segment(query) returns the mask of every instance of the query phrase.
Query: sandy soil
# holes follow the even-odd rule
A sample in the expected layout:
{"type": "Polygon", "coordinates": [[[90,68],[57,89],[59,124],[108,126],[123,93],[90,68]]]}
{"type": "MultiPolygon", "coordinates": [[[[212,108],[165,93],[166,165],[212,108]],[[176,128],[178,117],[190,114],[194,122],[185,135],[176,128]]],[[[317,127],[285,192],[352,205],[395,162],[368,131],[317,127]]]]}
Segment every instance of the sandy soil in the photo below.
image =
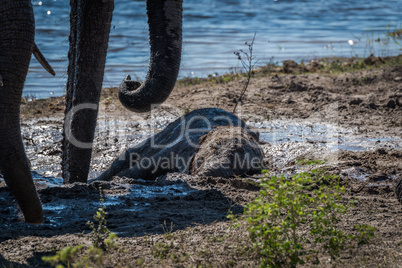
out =
{"type": "MultiPolygon", "coordinates": [[[[0,180],[0,227],[0,264],[6,267],[46,267],[41,258],[69,245],[90,245],[88,221],[93,220],[92,216],[100,205],[99,186],[104,191],[108,228],[119,236],[117,240],[119,247],[104,261],[108,265],[159,267],[222,266],[255,267],[259,260],[237,248],[241,245],[247,247],[247,234],[243,229],[232,229],[232,223],[226,220],[229,210],[236,214],[242,212],[245,205],[258,195],[259,188],[253,183],[262,176],[232,179],[196,177],[175,173],[160,177],[154,182],[117,177],[111,182],[93,182],[89,184],[62,185],[59,178],[60,136],[64,106],[62,98],[25,102],[22,106],[23,136],[33,168],[41,175],[34,176],[46,214],[44,225],[36,226],[23,223],[13,200],[2,180],[0,180]],[[169,232],[172,223],[173,233],[169,232]]],[[[306,124],[311,127],[326,124],[342,128],[358,141],[368,142],[370,146],[362,148],[350,146],[343,150],[329,150],[323,141],[306,138],[301,141],[275,139],[272,143],[260,137],[271,170],[275,173],[293,174],[301,170],[309,170],[316,167],[300,165],[296,160],[309,158],[326,160],[324,165],[329,172],[338,174],[343,182],[347,182],[347,192],[343,197],[344,202],[356,197],[358,202],[338,225],[347,233],[356,224],[368,224],[377,228],[375,241],[371,244],[344,250],[336,263],[324,254],[319,254],[320,266],[375,267],[401,267],[402,259],[402,205],[398,203],[394,193],[395,181],[402,177],[402,64],[339,74],[326,74],[319,72],[296,74],[290,70],[253,77],[241,104],[236,111],[237,115],[256,128],[262,124],[262,133],[273,129],[269,122],[288,122],[306,124]],[[279,151],[287,156],[281,158],[279,151]]],[[[92,178],[101,173],[122,150],[149,135],[150,130],[159,130],[169,122],[186,112],[199,108],[218,107],[231,112],[246,80],[242,77],[228,82],[211,78],[208,82],[188,86],[178,85],[166,104],[150,114],[134,115],[124,110],[116,100],[116,89],[105,89],[98,120],[104,125],[116,124],[120,127],[118,135],[109,128],[100,126],[93,153],[92,178]]],[[[338,139],[341,144],[342,134],[338,139]]]]}

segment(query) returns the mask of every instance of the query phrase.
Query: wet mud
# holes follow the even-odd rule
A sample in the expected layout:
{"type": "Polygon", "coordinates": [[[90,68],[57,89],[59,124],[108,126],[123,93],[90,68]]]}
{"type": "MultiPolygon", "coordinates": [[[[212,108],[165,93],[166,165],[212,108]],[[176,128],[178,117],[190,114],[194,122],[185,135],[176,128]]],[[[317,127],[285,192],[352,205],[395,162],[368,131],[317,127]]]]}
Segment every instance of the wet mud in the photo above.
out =
{"type": "MultiPolygon", "coordinates": [[[[0,193],[3,204],[0,211],[1,219],[0,224],[7,232],[0,233],[0,240],[2,241],[28,235],[48,237],[73,233],[88,232],[92,230],[86,222],[93,221],[93,216],[101,205],[100,196],[100,189],[104,200],[103,204],[107,212],[108,228],[120,236],[137,236],[152,233],[163,233],[165,225],[173,224],[175,229],[181,229],[198,224],[209,224],[215,221],[225,220],[229,210],[238,213],[242,212],[242,205],[232,205],[236,203],[218,190],[206,187],[204,182],[205,178],[191,178],[187,175],[177,173],[173,173],[153,181],[137,180],[126,178],[117,178],[110,182],[95,181],[89,184],[77,183],[66,185],[54,186],[40,189],[39,194],[42,201],[46,220],[40,225],[29,225],[21,221],[8,191],[3,187],[0,193]]],[[[234,191],[238,191],[236,187],[226,179],[217,180],[216,184],[226,185],[234,191]]]]}
{"type": "MultiPolygon", "coordinates": [[[[166,104],[155,111],[141,116],[126,112],[115,100],[108,98],[102,100],[92,161],[89,184],[63,185],[60,168],[62,121],[62,100],[56,99],[44,105],[29,103],[23,105],[22,135],[31,164],[36,185],[44,208],[45,220],[42,225],[30,225],[23,222],[15,202],[0,176],[0,257],[0,264],[21,264],[41,266],[40,256],[65,246],[88,242],[86,237],[90,230],[87,221],[93,221],[93,215],[100,206],[100,187],[107,213],[107,227],[120,236],[119,241],[129,248],[133,259],[144,254],[150,254],[151,246],[134,246],[138,241],[151,235],[158,240],[166,231],[166,226],[173,226],[172,230],[192,239],[183,242],[187,248],[207,246],[206,242],[202,240],[203,234],[214,236],[224,235],[228,227],[227,216],[229,212],[241,213],[245,205],[257,196],[259,189],[255,184],[263,175],[257,175],[229,178],[218,178],[177,173],[169,173],[152,180],[124,177],[115,177],[110,181],[94,181],[119,155],[160,131],[187,111],[199,108],[216,107],[231,112],[245,81],[241,80],[224,83],[207,83],[186,87],[177,87],[166,104]]],[[[259,132],[260,145],[265,155],[264,159],[271,173],[289,176],[301,171],[309,171],[318,167],[338,175],[347,188],[343,199],[357,198],[358,203],[341,222],[342,230],[349,231],[354,224],[369,224],[377,228],[377,237],[374,245],[360,249],[357,257],[351,253],[341,255],[353,266],[360,266],[363,259],[368,261],[368,266],[384,265],[391,267],[402,260],[402,256],[396,252],[402,252],[402,207],[395,195],[395,186],[402,177],[402,84],[402,68],[385,67],[383,68],[336,75],[302,74],[275,75],[252,79],[244,98],[236,113],[254,132],[259,132]],[[315,165],[300,164],[300,159],[323,160],[315,165]]],[[[251,265],[245,260],[238,260],[238,266],[251,265]]]]}

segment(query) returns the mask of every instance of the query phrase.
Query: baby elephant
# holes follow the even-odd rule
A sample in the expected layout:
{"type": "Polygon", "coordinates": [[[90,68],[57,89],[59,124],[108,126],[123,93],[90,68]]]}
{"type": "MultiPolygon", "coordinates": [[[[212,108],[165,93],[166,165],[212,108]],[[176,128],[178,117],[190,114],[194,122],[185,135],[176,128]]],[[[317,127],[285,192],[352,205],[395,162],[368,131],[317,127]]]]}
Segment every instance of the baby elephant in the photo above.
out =
{"type": "Polygon", "coordinates": [[[233,114],[220,109],[208,108],[193,111],[179,118],[170,124],[161,132],[128,150],[112,163],[111,167],[100,176],[97,180],[110,180],[115,176],[150,180],[170,172],[179,172],[187,174],[209,176],[232,177],[236,175],[250,174],[260,172],[263,165],[264,154],[258,143],[258,135],[250,130],[242,120],[233,114]]]}

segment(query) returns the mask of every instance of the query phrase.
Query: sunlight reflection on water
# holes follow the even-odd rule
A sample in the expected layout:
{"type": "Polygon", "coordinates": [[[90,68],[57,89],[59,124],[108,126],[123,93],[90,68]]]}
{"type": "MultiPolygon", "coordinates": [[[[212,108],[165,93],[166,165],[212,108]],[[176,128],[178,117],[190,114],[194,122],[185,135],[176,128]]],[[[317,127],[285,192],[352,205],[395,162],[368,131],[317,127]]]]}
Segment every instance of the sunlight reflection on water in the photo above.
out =
{"type": "MultiPolygon", "coordinates": [[[[250,41],[255,31],[257,35],[254,50],[260,65],[267,64],[270,60],[277,61],[288,59],[297,60],[328,56],[368,56],[372,51],[378,56],[400,54],[400,47],[391,42],[387,46],[380,42],[374,42],[367,47],[366,38],[383,38],[388,24],[392,21],[396,25],[400,25],[402,7],[397,0],[385,1],[369,1],[313,0],[300,2],[290,1],[276,1],[256,0],[252,1],[226,0],[184,0],[183,52],[180,77],[204,77],[212,73],[224,74],[233,66],[237,70],[241,66],[233,52],[244,48],[244,41],[250,41]],[[349,45],[349,41],[353,42],[353,48],[349,45]]],[[[55,69],[57,77],[52,77],[46,73],[36,60],[32,58],[29,76],[26,81],[24,94],[32,94],[39,98],[49,97],[52,91],[56,97],[64,94],[66,79],[69,25],[69,1],[59,0],[33,2],[36,21],[36,43],[55,69]]],[[[142,81],[145,77],[148,67],[149,50],[147,34],[148,30],[146,14],[145,1],[118,0],[115,4],[104,83],[104,87],[117,86],[128,72],[142,81]]]]}

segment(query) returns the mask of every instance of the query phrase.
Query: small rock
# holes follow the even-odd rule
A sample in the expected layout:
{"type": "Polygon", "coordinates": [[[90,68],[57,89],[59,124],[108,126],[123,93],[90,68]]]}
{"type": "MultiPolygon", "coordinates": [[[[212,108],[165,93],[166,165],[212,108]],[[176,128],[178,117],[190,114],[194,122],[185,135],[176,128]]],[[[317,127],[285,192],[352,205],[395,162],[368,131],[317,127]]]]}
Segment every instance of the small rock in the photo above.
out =
{"type": "MultiPolygon", "coordinates": [[[[319,69],[322,69],[323,67],[323,66],[320,62],[316,60],[314,60],[310,61],[307,65],[307,69],[310,71],[315,71],[319,69]]],[[[316,78],[319,79],[319,77],[316,78]]]]}
{"type": "Polygon", "coordinates": [[[286,102],[288,104],[292,104],[296,102],[293,100],[293,99],[289,97],[286,102]]]}
{"type": "Polygon", "coordinates": [[[387,153],[387,152],[384,148],[380,148],[376,150],[376,152],[382,155],[388,154],[387,153]]]}
{"type": "Polygon", "coordinates": [[[368,106],[371,110],[372,109],[376,110],[377,108],[377,106],[373,103],[369,103],[368,106]]]}
{"type": "Polygon", "coordinates": [[[364,101],[362,99],[358,98],[356,99],[354,99],[349,102],[350,105],[358,105],[362,103],[364,101]]]}
{"type": "Polygon", "coordinates": [[[386,106],[391,109],[395,109],[396,107],[396,102],[395,101],[391,99],[391,101],[390,99],[386,106]]]}
{"type": "Polygon", "coordinates": [[[278,75],[276,73],[275,75],[271,77],[271,81],[276,82],[280,82],[280,79],[278,75]]]}
{"type": "Polygon", "coordinates": [[[381,173],[377,173],[377,174],[370,175],[369,178],[370,181],[375,181],[375,182],[387,180],[388,178],[389,177],[385,174],[381,173]]]}
{"type": "Polygon", "coordinates": [[[397,77],[393,80],[396,82],[401,81],[402,79],[402,77],[397,77]]]}
{"type": "Polygon", "coordinates": [[[288,104],[292,104],[296,102],[291,98],[293,97],[289,97],[284,99],[283,98],[282,103],[288,104]]]}
{"type": "Polygon", "coordinates": [[[298,65],[295,61],[291,60],[287,60],[283,61],[283,72],[286,73],[292,73],[296,70],[298,69],[298,65]]]}
{"type": "Polygon", "coordinates": [[[289,88],[289,90],[293,92],[294,91],[306,91],[307,89],[308,88],[301,83],[296,83],[292,80],[288,88],[289,88]]]}
{"type": "Polygon", "coordinates": [[[343,105],[342,105],[338,107],[338,111],[341,111],[347,109],[347,106],[343,105]]]}
{"type": "Polygon", "coordinates": [[[396,100],[396,104],[401,107],[402,107],[402,98],[397,98],[396,100]]]}
{"type": "Polygon", "coordinates": [[[384,61],[380,58],[382,57],[377,57],[372,54],[367,58],[362,61],[367,65],[373,65],[377,63],[384,63],[384,61]]]}

